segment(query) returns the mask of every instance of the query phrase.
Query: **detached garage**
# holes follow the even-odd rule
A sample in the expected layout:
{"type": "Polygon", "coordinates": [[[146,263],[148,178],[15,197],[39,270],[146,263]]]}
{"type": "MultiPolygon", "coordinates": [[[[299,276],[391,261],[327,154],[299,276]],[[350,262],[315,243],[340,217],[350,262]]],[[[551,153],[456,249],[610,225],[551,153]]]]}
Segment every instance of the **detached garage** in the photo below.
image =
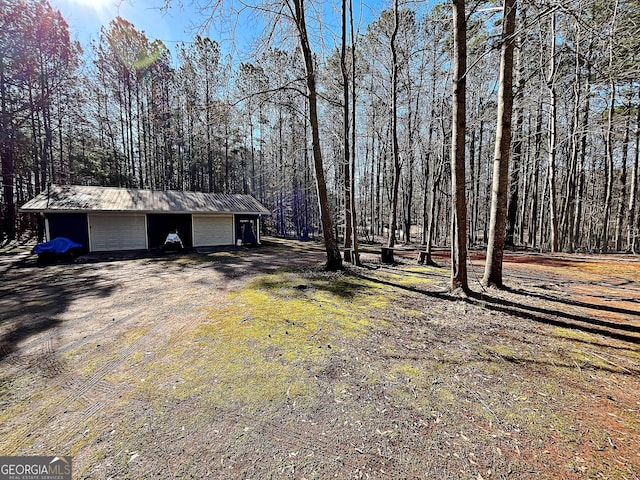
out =
{"type": "Polygon", "coordinates": [[[142,250],[160,248],[169,232],[177,230],[186,248],[230,245],[259,243],[260,218],[271,213],[252,196],[174,191],[158,191],[88,186],[53,186],[25,204],[20,210],[44,215],[47,240],[59,237],[66,237],[84,246],[86,251],[142,250]]]}

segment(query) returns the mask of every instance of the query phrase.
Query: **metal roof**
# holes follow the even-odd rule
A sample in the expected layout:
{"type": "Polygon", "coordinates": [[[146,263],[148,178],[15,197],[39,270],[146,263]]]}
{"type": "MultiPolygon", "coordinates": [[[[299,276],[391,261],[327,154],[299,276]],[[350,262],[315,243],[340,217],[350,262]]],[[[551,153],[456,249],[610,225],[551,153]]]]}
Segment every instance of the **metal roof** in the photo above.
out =
{"type": "Polygon", "coordinates": [[[207,213],[270,214],[269,210],[253,197],[249,195],[209,193],[182,191],[161,191],[89,186],[69,186],[51,185],[48,189],[23,205],[20,209],[25,212],[47,212],[51,213],[78,212],[127,212],[150,213],[207,213]]]}

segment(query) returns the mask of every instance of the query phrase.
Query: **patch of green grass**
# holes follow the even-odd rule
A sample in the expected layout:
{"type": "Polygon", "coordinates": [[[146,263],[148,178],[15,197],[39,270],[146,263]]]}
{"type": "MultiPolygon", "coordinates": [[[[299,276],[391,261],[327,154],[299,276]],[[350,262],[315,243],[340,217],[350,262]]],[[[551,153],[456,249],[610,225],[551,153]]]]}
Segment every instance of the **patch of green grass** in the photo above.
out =
{"type": "Polygon", "coordinates": [[[424,275],[408,272],[404,272],[400,271],[403,273],[386,273],[384,276],[385,281],[393,283],[402,286],[412,286],[416,287],[422,285],[434,284],[434,279],[424,275]]]}

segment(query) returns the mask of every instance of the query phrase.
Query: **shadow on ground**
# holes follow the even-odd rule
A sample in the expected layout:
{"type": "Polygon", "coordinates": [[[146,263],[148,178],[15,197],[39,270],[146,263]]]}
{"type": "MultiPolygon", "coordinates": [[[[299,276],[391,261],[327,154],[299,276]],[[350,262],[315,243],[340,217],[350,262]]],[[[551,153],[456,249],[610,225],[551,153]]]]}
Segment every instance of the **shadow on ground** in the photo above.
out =
{"type": "MultiPolygon", "coordinates": [[[[516,297],[520,297],[521,301],[509,300],[487,292],[481,293],[473,293],[469,298],[463,298],[451,294],[445,290],[430,290],[402,284],[370,275],[358,273],[358,277],[383,285],[443,300],[456,301],[462,300],[470,304],[493,311],[510,315],[539,323],[582,331],[587,333],[603,335],[613,339],[640,344],[640,327],[629,323],[614,322],[600,319],[595,316],[566,312],[558,308],[546,308],[527,304],[531,301],[530,297],[535,298],[539,297],[516,289],[505,290],[516,297]]],[[[640,315],[636,312],[629,310],[584,303],[565,299],[547,298],[547,300],[563,304],[596,310],[607,310],[618,313],[623,313],[640,319],[640,315]]]]}
{"type": "Polygon", "coordinates": [[[0,262],[3,279],[0,289],[0,363],[9,356],[19,351],[21,347],[30,347],[30,341],[39,337],[62,326],[60,315],[65,313],[75,298],[86,296],[109,296],[115,285],[95,274],[91,265],[64,264],[38,265],[35,256],[23,256],[17,259],[10,257],[3,257],[0,262]]]}

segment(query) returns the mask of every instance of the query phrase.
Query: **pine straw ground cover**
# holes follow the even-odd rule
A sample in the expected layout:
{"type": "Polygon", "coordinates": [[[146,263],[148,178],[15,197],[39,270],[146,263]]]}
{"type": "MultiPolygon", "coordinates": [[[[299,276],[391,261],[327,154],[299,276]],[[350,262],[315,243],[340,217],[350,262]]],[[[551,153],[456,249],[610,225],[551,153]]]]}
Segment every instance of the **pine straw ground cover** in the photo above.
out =
{"type": "Polygon", "coordinates": [[[410,256],[393,266],[382,266],[373,255],[364,256],[365,266],[334,274],[321,271],[322,251],[310,244],[272,241],[262,249],[79,264],[36,267],[31,257],[0,257],[0,455],[66,454],[74,457],[74,478],[359,479],[526,479],[640,479],[640,262],[634,257],[585,257],[509,254],[505,267],[507,290],[483,290],[476,281],[482,262],[475,256],[470,267],[474,297],[464,299],[447,294],[448,270],[416,265],[410,256]]]}

